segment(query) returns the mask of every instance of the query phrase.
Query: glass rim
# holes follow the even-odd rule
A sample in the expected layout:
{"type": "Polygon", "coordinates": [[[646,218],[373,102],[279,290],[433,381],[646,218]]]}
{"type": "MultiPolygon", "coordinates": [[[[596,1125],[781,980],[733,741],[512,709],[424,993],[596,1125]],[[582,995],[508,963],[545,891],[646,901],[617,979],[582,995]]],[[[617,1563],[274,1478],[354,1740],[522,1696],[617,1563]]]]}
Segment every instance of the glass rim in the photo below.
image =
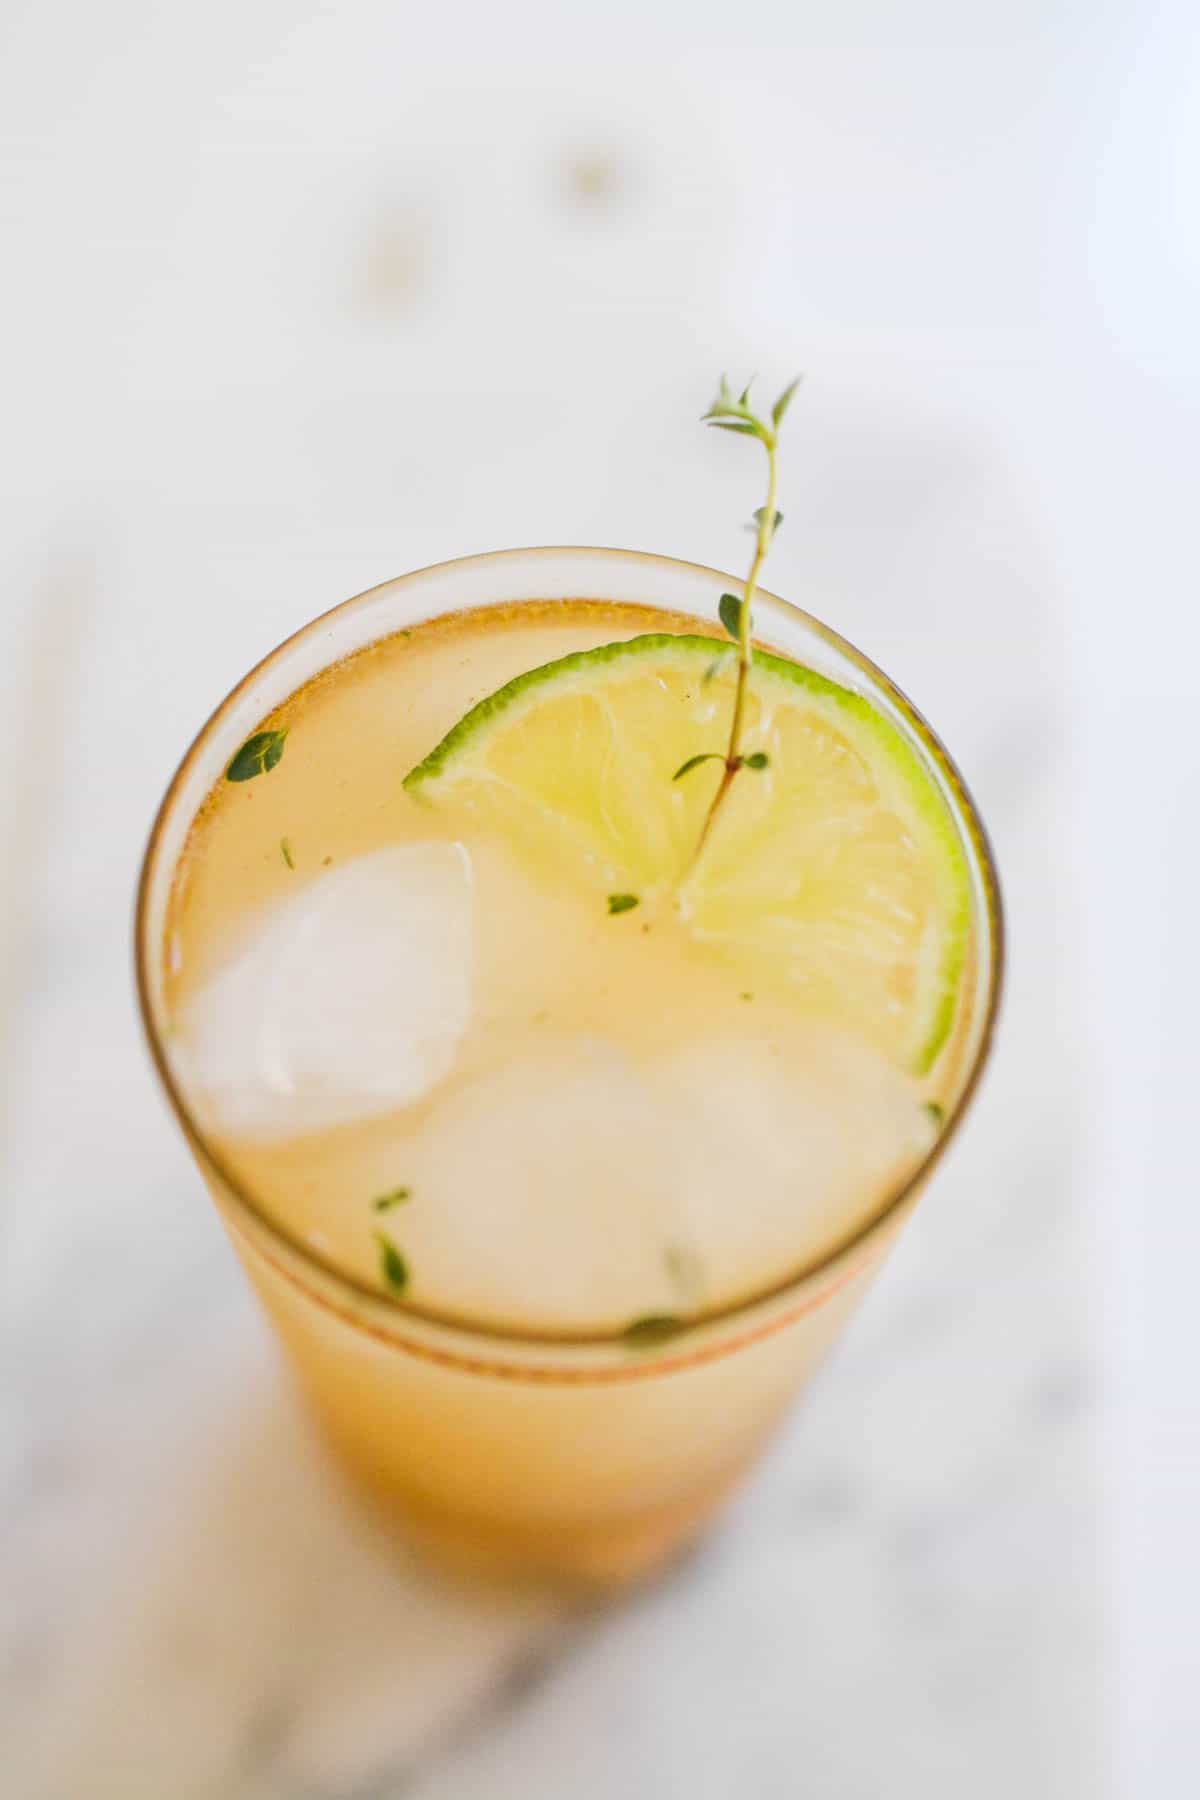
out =
{"type": "MultiPolygon", "coordinates": [[[[210,1172],[239,1213],[236,1224],[277,1272],[367,1335],[433,1360],[486,1372],[536,1377],[538,1369],[512,1360],[523,1351],[544,1362],[598,1352],[622,1357],[621,1375],[664,1373],[726,1352],[766,1334],[821,1303],[859,1271],[873,1245],[901,1218],[947,1150],[970,1107],[989,1059],[1004,981],[1005,937],[1003,903],[991,841],[966,782],[942,740],[900,688],[855,645],[804,609],[761,587],[757,597],[795,617],[883,692],[933,763],[953,796],[959,826],[980,880],[988,961],[981,1019],[969,1066],[952,1110],[928,1150],[848,1234],[808,1263],[734,1300],[682,1320],[678,1335],[635,1358],[623,1329],[580,1332],[518,1329],[428,1307],[367,1285],[292,1233],[225,1164],[196,1118],[171,1065],[157,1020],[148,966],[162,946],[149,943],[151,896],[163,835],[191,767],[239,698],[287,651],[335,618],[423,577],[463,568],[557,556],[665,565],[736,588],[739,580],[708,565],[659,554],[608,546],[546,545],[508,548],[437,561],[376,584],[315,615],[264,654],[223,697],[197,730],[172,775],[154,816],[140,868],[133,919],[135,985],[140,1018],[153,1065],[171,1111],[202,1170],[210,1172]],[[404,1333],[406,1325],[467,1346],[467,1351],[415,1341],[404,1333]],[[680,1344],[716,1328],[723,1336],[718,1346],[688,1351],[680,1344]],[[754,1328],[753,1315],[777,1309],[781,1314],[754,1328]],[[501,1363],[480,1359],[488,1347],[501,1363]]],[[[577,1373],[580,1379],[598,1378],[594,1369],[577,1373]]]]}

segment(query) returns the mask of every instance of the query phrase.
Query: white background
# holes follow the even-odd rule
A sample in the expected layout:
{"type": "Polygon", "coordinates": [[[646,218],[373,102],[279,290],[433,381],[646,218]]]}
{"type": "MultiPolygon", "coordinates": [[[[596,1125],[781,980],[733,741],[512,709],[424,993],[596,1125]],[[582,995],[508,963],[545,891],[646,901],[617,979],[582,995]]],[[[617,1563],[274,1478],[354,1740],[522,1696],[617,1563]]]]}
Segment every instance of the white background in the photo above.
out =
{"type": "Polygon", "coordinates": [[[0,1715],[14,1794],[280,1796],[547,1794],[979,1795],[1190,1795],[1200,1779],[1194,1688],[1200,1457],[1194,1402],[1199,1191],[1194,1165],[1197,837],[1200,34],[1189,4],[613,5],[583,22],[550,7],[10,5],[0,28],[3,595],[0,599],[0,924],[5,1190],[0,1715]],[[864,644],[914,695],[958,752],[997,836],[1013,918],[1013,971],[1000,1055],[973,1129],[847,1346],[706,1561],[626,1612],[594,1622],[451,1597],[362,1543],[320,1470],[143,1066],[129,999],[125,931],[140,842],[171,767],[210,705],[262,651],[319,608],[406,567],[500,543],[613,542],[735,565],[752,474],[694,423],[721,366],[808,379],[789,421],[785,513],[770,582],[864,644]]]}

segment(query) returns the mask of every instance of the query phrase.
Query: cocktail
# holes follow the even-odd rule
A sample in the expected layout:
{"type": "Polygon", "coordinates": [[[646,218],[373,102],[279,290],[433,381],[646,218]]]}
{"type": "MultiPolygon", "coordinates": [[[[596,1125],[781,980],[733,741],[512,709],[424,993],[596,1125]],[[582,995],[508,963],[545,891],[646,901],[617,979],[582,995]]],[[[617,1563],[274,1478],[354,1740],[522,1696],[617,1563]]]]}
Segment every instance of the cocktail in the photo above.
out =
{"type": "MultiPolygon", "coordinates": [[[[137,927],[138,975],[151,1046],[164,1085],[237,1251],[328,1437],[352,1472],[413,1538],[456,1562],[612,1583],[649,1570],[695,1536],[736,1483],[857,1302],[961,1117],[987,1051],[1000,976],[1000,909],[987,841],[961,779],[929,728],[879,671],[826,627],[756,586],[691,564],[616,550],[542,549],[466,558],[389,581],[313,622],[268,657],[221,705],[191,747],[161,807],[143,869],[137,927]]],[[[755,520],[758,565],[775,526],[772,452],[770,511],[755,520]]]]}

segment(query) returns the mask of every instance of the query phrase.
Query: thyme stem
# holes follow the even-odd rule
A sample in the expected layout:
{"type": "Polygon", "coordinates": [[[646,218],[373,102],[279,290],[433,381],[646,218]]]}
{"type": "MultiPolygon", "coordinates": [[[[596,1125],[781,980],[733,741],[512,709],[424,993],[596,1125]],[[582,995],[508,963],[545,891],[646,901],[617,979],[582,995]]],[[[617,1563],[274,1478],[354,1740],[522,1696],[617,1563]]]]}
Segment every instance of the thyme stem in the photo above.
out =
{"type": "MultiPolygon", "coordinates": [[[[755,414],[749,407],[749,384],[736,401],[723,376],[716,398],[703,420],[714,427],[755,437],[763,446],[767,460],[767,489],[765,505],[755,514],[755,546],[739,609],[737,639],[737,669],[731,721],[721,777],[701,827],[696,847],[684,875],[690,873],[705,848],[715,821],[739,771],[746,765],[741,750],[749,675],[752,663],[752,607],[760,572],[780,520],[776,507],[778,479],[777,433],[800,378],[792,382],[775,403],[768,422],[755,414]]],[[[765,765],[766,758],[752,760],[757,768],[765,765]]],[[[693,759],[693,765],[705,759],[701,756],[693,759]]],[[[688,764],[678,773],[687,773],[688,764]]]]}

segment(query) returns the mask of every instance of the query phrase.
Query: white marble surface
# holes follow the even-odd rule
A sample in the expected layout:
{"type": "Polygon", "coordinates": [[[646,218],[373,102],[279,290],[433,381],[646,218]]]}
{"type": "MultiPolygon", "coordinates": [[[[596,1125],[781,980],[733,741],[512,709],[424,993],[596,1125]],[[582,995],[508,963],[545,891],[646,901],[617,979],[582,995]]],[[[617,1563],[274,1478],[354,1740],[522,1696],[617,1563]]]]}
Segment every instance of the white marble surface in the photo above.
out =
{"type": "MultiPolygon", "coordinates": [[[[1073,745],[1110,745],[1119,657],[1099,658],[1088,624],[1117,617],[1136,546],[1087,531],[1133,465],[1104,439],[1105,393],[1145,430],[1165,505],[1180,465],[1168,422],[1196,369],[1110,353],[1148,330],[1122,251],[1144,226],[1100,152],[1147,95],[1123,78],[1133,23],[1102,11],[1085,45],[1069,8],[979,8],[973,35],[926,6],[917,46],[858,14],[842,31],[764,7],[762,49],[719,54],[709,16],[652,9],[640,36],[619,7],[598,65],[479,42],[465,64],[448,29],[383,8],[162,10],[130,0],[101,8],[16,6],[2,76],[10,412],[21,432],[4,468],[0,865],[5,1234],[0,1439],[0,1792],[17,1800],[351,1800],[683,1796],[1071,1800],[1112,1790],[1123,1679],[1108,1615],[1130,1599],[1114,1537],[1105,1395],[1135,1381],[1112,1357],[1110,1250],[1085,1148],[1105,1141],[1093,1076],[1123,1082],[1081,954],[1106,955],[1138,903],[1075,928],[1089,877],[1078,834],[1098,812],[1073,745]],[[147,1068],[133,1013],[126,934],[140,844],[167,774],[209,706],[262,651],[318,609],[406,566],[508,542],[620,542],[728,565],[742,555],[737,449],[694,426],[715,371],[760,363],[773,380],[804,365],[773,584],[867,645],[930,713],[956,750],[994,830],[1010,903],[1013,969],[999,1052],[976,1117],[855,1327],[714,1539],[671,1580],[618,1607],[586,1613],[451,1590],[367,1535],[316,1452],[147,1068]]],[[[1163,81],[1155,128],[1180,133],[1170,34],[1140,44],[1163,81]]],[[[1160,1760],[1155,1798],[1186,1792],[1182,1714],[1175,1760],[1160,1760]]]]}

